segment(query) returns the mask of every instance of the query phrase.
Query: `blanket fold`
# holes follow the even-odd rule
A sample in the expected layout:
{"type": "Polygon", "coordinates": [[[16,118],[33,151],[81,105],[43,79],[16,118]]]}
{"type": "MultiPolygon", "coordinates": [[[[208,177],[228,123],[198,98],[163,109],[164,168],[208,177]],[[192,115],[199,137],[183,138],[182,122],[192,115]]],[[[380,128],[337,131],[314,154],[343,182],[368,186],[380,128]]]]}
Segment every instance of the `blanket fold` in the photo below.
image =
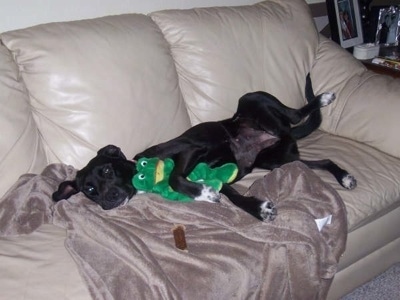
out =
{"type": "Polygon", "coordinates": [[[254,183],[246,194],[274,201],[278,210],[278,217],[272,222],[260,222],[235,206],[225,197],[218,204],[202,202],[180,203],[166,201],[156,195],[150,194],[137,195],[125,206],[106,211],[80,194],[56,203],[51,202],[51,195],[61,181],[72,179],[76,171],[72,167],[60,164],[49,165],[40,175],[27,174],[21,177],[0,202],[0,234],[4,236],[27,234],[34,231],[42,224],[50,223],[68,230],[65,245],[75,261],[94,299],[324,299],[335,274],[338,261],[345,248],[347,228],[345,209],[342,201],[336,191],[300,162],[295,162],[276,169],[254,183]],[[172,229],[177,224],[184,224],[188,251],[182,251],[176,248],[173,238],[172,229]],[[325,225],[319,232],[315,219],[332,216],[332,223],[325,225]]]}

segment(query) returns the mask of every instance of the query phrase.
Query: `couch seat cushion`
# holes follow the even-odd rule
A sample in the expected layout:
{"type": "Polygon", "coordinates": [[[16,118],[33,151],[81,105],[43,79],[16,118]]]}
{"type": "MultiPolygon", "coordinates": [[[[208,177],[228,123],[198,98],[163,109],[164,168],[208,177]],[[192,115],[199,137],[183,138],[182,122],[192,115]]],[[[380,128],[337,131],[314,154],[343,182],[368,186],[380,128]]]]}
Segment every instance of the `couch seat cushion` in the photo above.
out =
{"type": "MultiPolygon", "coordinates": [[[[377,150],[369,146],[343,138],[331,135],[321,131],[317,131],[299,142],[300,151],[303,159],[310,160],[324,159],[329,158],[356,177],[359,185],[353,190],[347,190],[337,183],[336,179],[329,173],[325,171],[314,170],[326,182],[332,185],[338,192],[343,199],[347,208],[348,226],[350,232],[361,226],[374,220],[396,207],[400,206],[400,178],[396,175],[400,173],[400,160],[377,150]]],[[[243,193],[257,178],[265,175],[268,171],[257,169],[234,185],[243,193]]]]}
{"type": "Polygon", "coordinates": [[[329,173],[321,171],[317,171],[323,178],[327,182],[331,183],[337,190],[342,197],[346,205],[348,215],[349,229],[351,231],[369,222],[386,213],[395,207],[400,206],[400,179],[398,175],[400,172],[400,160],[369,146],[347,139],[317,131],[312,135],[300,141],[301,156],[305,159],[313,160],[329,158],[356,177],[358,184],[357,188],[353,190],[347,190],[341,187],[329,173]]]}

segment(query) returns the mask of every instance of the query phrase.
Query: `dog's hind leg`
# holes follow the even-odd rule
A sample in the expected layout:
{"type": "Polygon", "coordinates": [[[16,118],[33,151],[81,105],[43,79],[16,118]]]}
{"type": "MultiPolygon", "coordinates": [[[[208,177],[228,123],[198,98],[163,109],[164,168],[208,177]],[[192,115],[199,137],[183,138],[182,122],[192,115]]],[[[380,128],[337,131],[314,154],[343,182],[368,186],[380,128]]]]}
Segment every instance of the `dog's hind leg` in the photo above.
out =
{"type": "MultiPolygon", "coordinates": [[[[303,138],[307,136],[319,127],[322,121],[321,110],[318,108],[312,110],[307,119],[299,125],[291,129],[291,134],[293,138],[297,140],[303,138]]],[[[333,102],[336,96],[332,93],[327,93],[315,96],[312,85],[310,74],[308,74],[306,78],[305,95],[308,103],[315,102],[315,99],[317,99],[316,103],[320,102],[319,103],[320,107],[325,106],[333,102]]]]}
{"type": "MultiPolygon", "coordinates": [[[[310,114],[306,120],[296,127],[292,127],[291,132],[292,137],[297,140],[303,138],[307,136],[314,131],[319,127],[322,121],[321,109],[317,109],[310,113],[310,114]]],[[[316,97],[313,89],[311,80],[310,73],[308,73],[306,78],[305,95],[307,102],[308,103],[312,102],[316,97]]]]}
{"type": "Polygon", "coordinates": [[[325,93],[320,95],[319,95],[313,100],[305,106],[296,111],[295,115],[296,116],[292,117],[292,121],[298,120],[299,118],[303,119],[307,117],[307,113],[308,115],[306,121],[297,126],[291,128],[291,135],[296,141],[307,136],[317,129],[321,125],[322,119],[320,109],[322,107],[331,104],[335,99],[335,95],[332,93],[325,93]]]}
{"type": "Polygon", "coordinates": [[[221,190],[221,193],[227,196],[231,202],[237,206],[258,219],[262,221],[270,221],[274,220],[277,215],[277,210],[274,205],[273,202],[259,199],[254,197],[243,196],[238,192],[231,186],[227,184],[224,184],[221,190]]]}
{"type": "MultiPolygon", "coordinates": [[[[240,118],[244,118],[251,119],[263,128],[273,131],[275,130],[280,131],[285,129],[290,130],[291,125],[298,124],[309,116],[313,116],[310,130],[299,129],[305,126],[304,125],[296,126],[299,127],[297,131],[307,131],[309,133],[316,129],[320,125],[321,119],[319,110],[320,108],[328,105],[334,101],[336,97],[334,93],[324,93],[317,95],[301,108],[297,109],[289,107],[280,102],[277,98],[272,95],[261,91],[246,94],[240,98],[236,114],[234,115],[233,119],[240,118]]],[[[298,135],[304,135],[304,133],[299,132],[298,135]]],[[[293,135],[293,130],[290,131],[293,135]]],[[[295,136],[297,133],[295,130],[295,136]]]]}
{"type": "Polygon", "coordinates": [[[332,103],[336,98],[335,94],[327,92],[328,93],[323,93],[318,95],[312,100],[308,103],[302,107],[296,110],[292,109],[287,111],[287,115],[290,119],[291,124],[296,124],[310,115],[314,112],[319,110],[319,109],[328,105],[332,103]]]}
{"type": "Polygon", "coordinates": [[[312,161],[304,160],[299,160],[303,163],[312,169],[317,169],[324,170],[329,172],[335,177],[339,184],[343,186],[345,188],[350,190],[355,188],[357,186],[357,182],[355,178],[355,177],[350,174],[345,170],[341,168],[329,159],[325,159],[323,160],[312,161]]]}

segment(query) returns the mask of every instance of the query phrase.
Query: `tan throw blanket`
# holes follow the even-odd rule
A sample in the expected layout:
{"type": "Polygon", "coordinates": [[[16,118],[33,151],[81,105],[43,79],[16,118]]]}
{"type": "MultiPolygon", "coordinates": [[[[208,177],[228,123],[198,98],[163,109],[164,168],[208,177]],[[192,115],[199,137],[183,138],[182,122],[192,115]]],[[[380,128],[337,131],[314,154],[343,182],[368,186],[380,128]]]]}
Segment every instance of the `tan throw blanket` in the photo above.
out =
{"type": "Polygon", "coordinates": [[[338,260],[345,247],[347,227],[344,205],[334,189],[320,180],[313,172],[298,161],[274,170],[263,178],[255,182],[247,193],[274,201],[278,209],[278,216],[274,222],[261,222],[237,208],[225,198],[218,204],[201,202],[179,203],[164,200],[158,196],[149,194],[135,196],[128,205],[106,212],[80,194],[55,204],[51,200],[51,195],[61,181],[73,178],[75,173],[74,168],[60,164],[50,165],[39,175],[27,174],[22,176],[0,202],[0,235],[28,234],[44,223],[52,223],[67,229],[66,247],[74,259],[94,299],[309,299],[324,299],[335,274],[338,260]],[[177,224],[184,224],[188,251],[183,251],[176,248],[173,240],[172,229],[177,224]],[[324,218],[332,214],[332,222],[319,231],[314,219],[324,218]]]}

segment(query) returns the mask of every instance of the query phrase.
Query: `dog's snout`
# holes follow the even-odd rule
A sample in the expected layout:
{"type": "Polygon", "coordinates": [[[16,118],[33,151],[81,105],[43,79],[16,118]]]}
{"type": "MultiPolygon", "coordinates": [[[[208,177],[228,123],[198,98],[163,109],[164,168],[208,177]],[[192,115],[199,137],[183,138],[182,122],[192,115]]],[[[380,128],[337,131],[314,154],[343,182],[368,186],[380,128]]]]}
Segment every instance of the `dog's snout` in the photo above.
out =
{"type": "Polygon", "coordinates": [[[109,210],[116,207],[120,206],[124,201],[127,197],[127,193],[124,191],[116,187],[111,187],[105,194],[104,199],[101,204],[101,205],[104,210],[109,210]]]}
{"type": "Polygon", "coordinates": [[[107,199],[112,201],[113,200],[118,200],[118,199],[120,196],[120,192],[117,188],[113,188],[109,190],[107,194],[107,199]]]}

